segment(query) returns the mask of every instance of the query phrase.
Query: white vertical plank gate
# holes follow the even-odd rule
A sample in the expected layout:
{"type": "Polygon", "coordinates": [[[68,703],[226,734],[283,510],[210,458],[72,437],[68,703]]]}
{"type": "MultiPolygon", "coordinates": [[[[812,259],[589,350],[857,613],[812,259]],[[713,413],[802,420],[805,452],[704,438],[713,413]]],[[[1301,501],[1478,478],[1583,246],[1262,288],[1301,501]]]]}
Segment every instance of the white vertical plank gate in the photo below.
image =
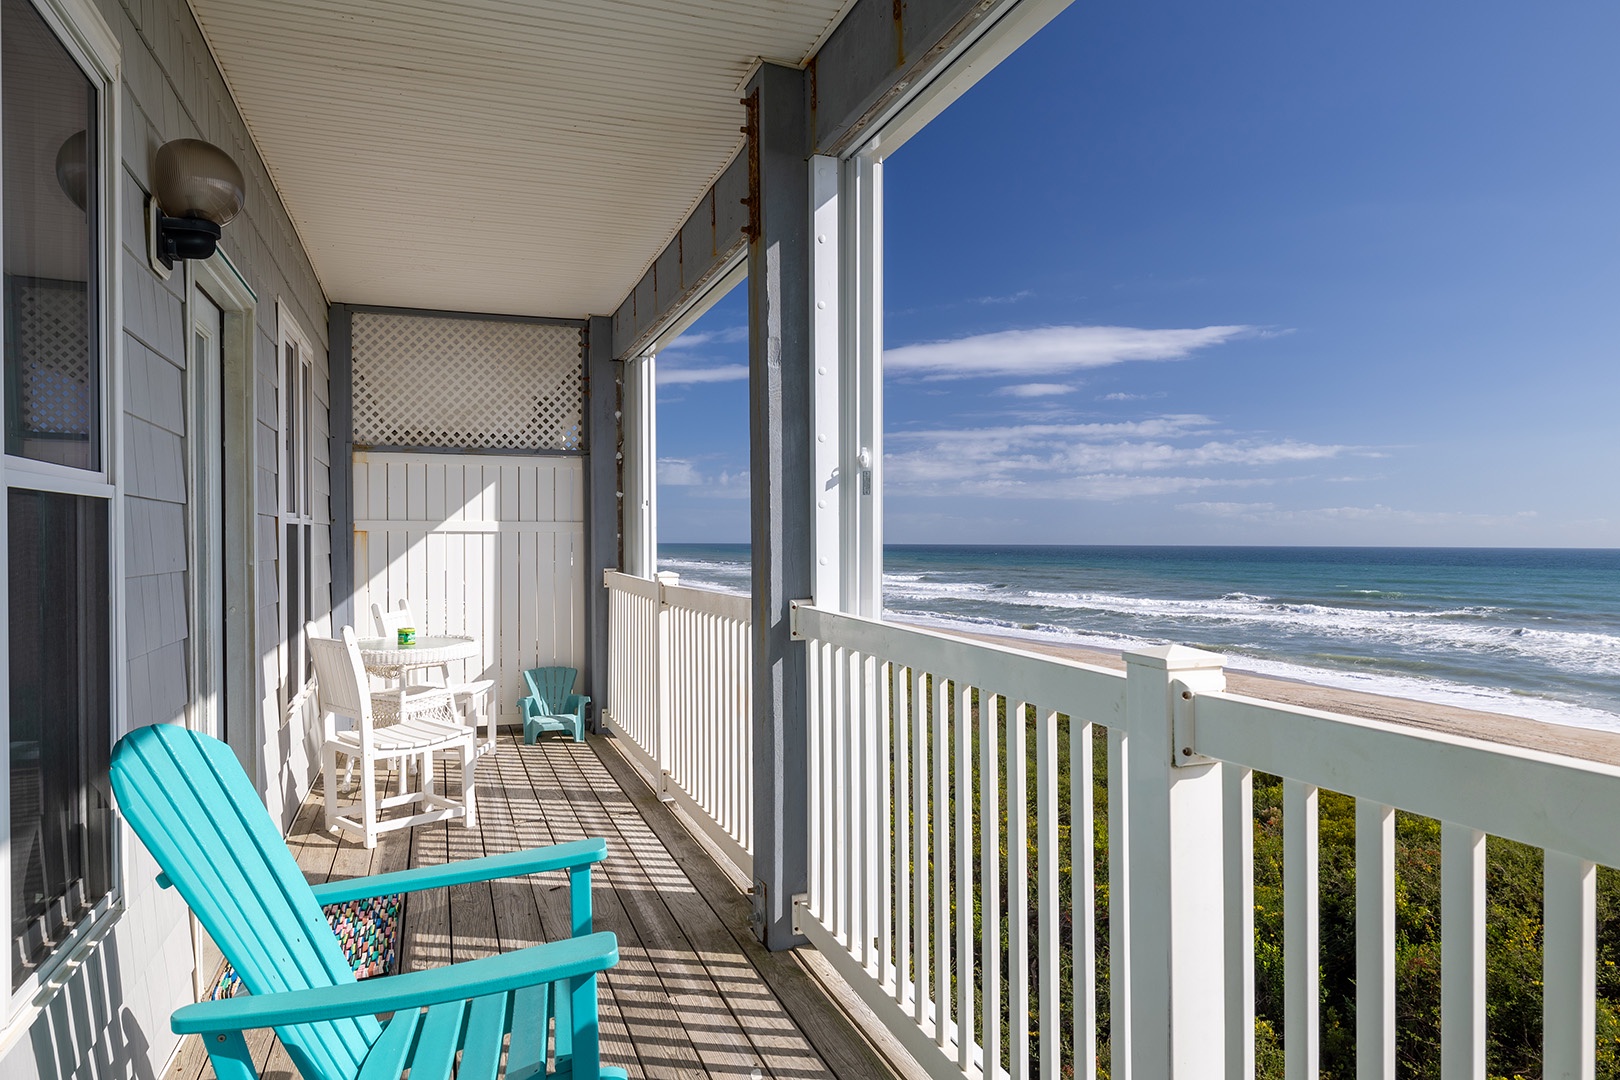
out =
{"type": "Polygon", "coordinates": [[[451,672],[453,679],[495,679],[494,707],[501,723],[519,723],[516,702],[524,692],[521,671],[534,666],[568,665],[581,670],[580,686],[585,685],[584,474],[582,457],[355,452],[354,458],[355,554],[355,616],[360,637],[375,634],[371,604],[391,606],[408,599],[422,634],[467,634],[480,640],[482,653],[451,672]]]}

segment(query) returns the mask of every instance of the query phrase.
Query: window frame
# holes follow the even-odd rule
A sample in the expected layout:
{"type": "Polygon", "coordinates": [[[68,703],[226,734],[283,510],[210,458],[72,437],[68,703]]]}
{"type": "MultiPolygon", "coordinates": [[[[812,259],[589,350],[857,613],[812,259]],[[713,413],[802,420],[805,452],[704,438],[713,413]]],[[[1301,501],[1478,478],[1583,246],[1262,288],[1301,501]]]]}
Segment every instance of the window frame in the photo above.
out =
{"type": "Polygon", "coordinates": [[[294,587],[301,589],[301,623],[307,626],[312,620],[314,585],[312,558],[316,523],[313,512],[315,381],[314,348],[284,299],[277,299],[277,494],[276,533],[279,642],[277,652],[277,699],[282,725],[287,724],[296,703],[305,695],[314,680],[307,647],[307,631],[289,626],[289,609],[294,587]],[[298,581],[292,581],[288,529],[297,528],[298,581]],[[296,355],[297,377],[289,387],[288,371],[296,355]],[[295,468],[287,468],[293,444],[297,443],[295,468]]]}
{"type": "MultiPolygon", "coordinates": [[[[115,745],[128,724],[125,609],[123,433],[122,278],[119,252],[123,213],[117,189],[123,174],[121,147],[121,58],[119,41],[90,0],[28,0],[92,85],[97,98],[96,195],[100,228],[96,240],[98,352],[101,364],[98,409],[101,454],[98,469],[90,470],[0,453],[0,487],[8,497],[0,500],[0,522],[4,521],[12,488],[97,498],[107,502],[108,568],[108,749],[115,745]]],[[[109,890],[17,988],[9,993],[0,1012],[0,1045],[29,1023],[63,985],[62,972],[82,962],[121,914],[129,888],[125,829],[115,815],[110,843],[109,890]]],[[[11,808],[9,795],[0,799],[0,925],[11,926],[11,808]]],[[[0,722],[0,776],[10,776],[10,715],[0,722]]],[[[0,650],[0,701],[10,701],[10,648],[0,650]]],[[[9,610],[9,566],[0,573],[0,609],[9,610]]]]}

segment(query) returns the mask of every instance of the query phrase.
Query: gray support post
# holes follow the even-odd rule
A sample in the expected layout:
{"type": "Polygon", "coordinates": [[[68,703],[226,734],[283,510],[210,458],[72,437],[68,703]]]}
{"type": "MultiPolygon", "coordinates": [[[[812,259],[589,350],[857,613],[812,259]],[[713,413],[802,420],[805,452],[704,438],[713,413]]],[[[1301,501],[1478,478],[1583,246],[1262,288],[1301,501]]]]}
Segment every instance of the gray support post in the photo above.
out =
{"type": "Polygon", "coordinates": [[[586,618],[588,691],[593,703],[591,730],[601,732],[601,708],[607,699],[608,599],[603,583],[604,570],[619,567],[621,521],[617,454],[620,440],[618,371],[621,366],[612,360],[612,319],[607,317],[591,317],[586,332],[586,472],[586,618]]]}
{"type": "Polygon", "coordinates": [[[351,309],[348,305],[332,304],[329,310],[329,456],[331,577],[333,634],[346,625],[354,625],[354,532],[355,512],[353,494],[353,422],[351,309]]]}
{"type": "Polygon", "coordinates": [[[805,940],[793,932],[793,896],[807,890],[807,690],[805,644],[791,640],[791,601],[811,596],[814,528],[812,490],[812,361],[810,337],[810,215],[806,76],[802,71],[766,62],[750,81],[747,96],[750,163],[750,230],[748,254],[752,586],[755,869],[753,920],[755,932],[770,949],[788,948],[805,940]]]}

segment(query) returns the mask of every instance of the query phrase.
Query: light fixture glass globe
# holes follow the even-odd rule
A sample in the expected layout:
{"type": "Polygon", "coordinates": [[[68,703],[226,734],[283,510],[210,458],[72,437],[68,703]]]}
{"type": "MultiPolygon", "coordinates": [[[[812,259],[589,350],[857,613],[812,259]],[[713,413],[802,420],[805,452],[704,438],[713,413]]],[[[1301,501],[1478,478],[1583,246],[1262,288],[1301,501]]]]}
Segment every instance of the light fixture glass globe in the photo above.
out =
{"type": "Polygon", "coordinates": [[[241,211],[244,198],[244,178],[238,166],[223,150],[206,141],[194,139],[177,139],[164,144],[157,152],[152,173],[153,193],[164,215],[177,218],[199,218],[223,227],[241,211]]]}
{"type": "Polygon", "coordinates": [[[65,140],[59,149],[55,163],[56,174],[59,185],[66,196],[81,210],[87,209],[88,175],[87,131],[81,130],[65,140]]]}

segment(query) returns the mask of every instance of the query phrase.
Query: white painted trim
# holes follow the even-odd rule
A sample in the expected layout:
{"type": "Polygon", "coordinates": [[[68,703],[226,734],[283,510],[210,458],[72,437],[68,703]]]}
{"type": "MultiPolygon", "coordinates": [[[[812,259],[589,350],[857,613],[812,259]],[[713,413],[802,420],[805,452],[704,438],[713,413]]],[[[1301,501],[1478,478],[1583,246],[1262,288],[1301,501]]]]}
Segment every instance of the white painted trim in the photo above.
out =
{"type": "Polygon", "coordinates": [[[883,195],[881,160],[864,152],[845,161],[842,168],[841,229],[842,238],[840,304],[843,335],[842,348],[840,454],[842,474],[853,481],[842,486],[842,610],[871,618],[881,618],[883,547],[883,195]]]}
{"type": "MultiPolygon", "coordinates": [[[[232,714],[245,724],[254,716],[252,687],[243,695],[240,678],[224,679],[225,671],[251,672],[252,665],[232,657],[231,648],[244,635],[250,647],[256,631],[256,574],[231,573],[230,540],[227,513],[235,504],[230,496],[233,480],[230,439],[242,440],[243,433],[229,431],[229,405],[226,388],[233,367],[248,374],[248,386],[255,384],[254,342],[257,296],[222,250],[207,260],[186,262],[187,421],[190,432],[206,425],[211,429],[188,441],[188,531],[192,552],[217,550],[214,544],[202,544],[199,529],[219,529],[219,565],[189,575],[188,605],[191,612],[192,670],[191,707],[210,686],[216,692],[216,719],[232,714]],[[192,351],[196,320],[195,293],[200,287],[223,314],[218,367],[210,374],[215,396],[207,411],[212,425],[203,424],[197,409],[200,369],[192,351]],[[211,494],[199,500],[196,487],[203,470],[219,475],[222,500],[214,507],[211,494]],[[218,642],[219,671],[208,671],[202,660],[200,642],[209,637],[218,642]],[[217,625],[201,611],[204,588],[218,601],[217,625]]],[[[224,732],[213,730],[208,733],[227,738],[250,775],[258,775],[260,738],[246,738],[226,725],[224,732]]],[[[231,523],[246,543],[251,558],[256,551],[256,523],[250,497],[245,518],[231,523]]]]}
{"type": "MultiPolygon", "coordinates": [[[[276,348],[277,422],[276,469],[277,482],[276,531],[278,608],[277,679],[272,693],[281,728],[286,726],[295,712],[303,681],[291,686],[287,678],[290,646],[286,616],[289,604],[288,553],[286,549],[286,531],[289,526],[314,528],[318,524],[313,513],[314,448],[312,430],[315,403],[314,386],[315,379],[314,352],[311,341],[283,297],[276,298],[277,325],[276,348]],[[299,429],[300,443],[295,452],[297,470],[300,474],[299,505],[289,508],[289,474],[287,458],[288,408],[294,401],[303,406],[299,429]],[[298,386],[287,387],[286,352],[289,345],[297,349],[300,379],[307,377],[310,391],[306,398],[298,386]]],[[[307,595],[312,577],[313,538],[299,560],[307,595]]],[[[301,610],[306,624],[311,623],[313,596],[301,610]]],[[[267,699],[273,697],[267,688],[267,699]]]]}
{"type": "Polygon", "coordinates": [[[626,573],[650,578],[657,570],[657,518],[656,357],[650,353],[624,361],[623,472],[622,512],[626,573]]]}
{"type": "Polygon", "coordinates": [[[845,253],[841,214],[841,166],[837,158],[817,155],[810,159],[811,248],[810,253],[810,348],[813,367],[811,428],[813,432],[811,490],[808,497],[813,499],[812,596],[823,607],[844,610],[843,593],[844,488],[850,475],[841,468],[844,349],[841,297],[842,263],[845,253]]]}
{"type": "MultiPolygon", "coordinates": [[[[101,224],[98,255],[100,344],[103,362],[100,383],[101,468],[90,471],[8,456],[0,458],[0,537],[4,537],[9,489],[14,486],[106,499],[109,571],[109,738],[114,743],[122,734],[128,718],[125,552],[123,500],[123,414],[121,208],[117,185],[122,174],[121,137],[121,57],[118,39],[90,0],[34,0],[35,8],[97,90],[100,127],[96,175],[101,224]]],[[[125,831],[115,823],[111,839],[109,892],[21,987],[2,999],[0,1044],[8,1047],[65,985],[67,974],[105,934],[121,912],[128,891],[125,831]]],[[[10,798],[0,795],[0,926],[10,927],[10,798]]],[[[9,649],[0,649],[0,701],[10,700],[9,649]]],[[[6,553],[0,550],[0,611],[10,610],[6,553]]],[[[10,738],[0,736],[0,776],[10,775],[10,738]]]]}

